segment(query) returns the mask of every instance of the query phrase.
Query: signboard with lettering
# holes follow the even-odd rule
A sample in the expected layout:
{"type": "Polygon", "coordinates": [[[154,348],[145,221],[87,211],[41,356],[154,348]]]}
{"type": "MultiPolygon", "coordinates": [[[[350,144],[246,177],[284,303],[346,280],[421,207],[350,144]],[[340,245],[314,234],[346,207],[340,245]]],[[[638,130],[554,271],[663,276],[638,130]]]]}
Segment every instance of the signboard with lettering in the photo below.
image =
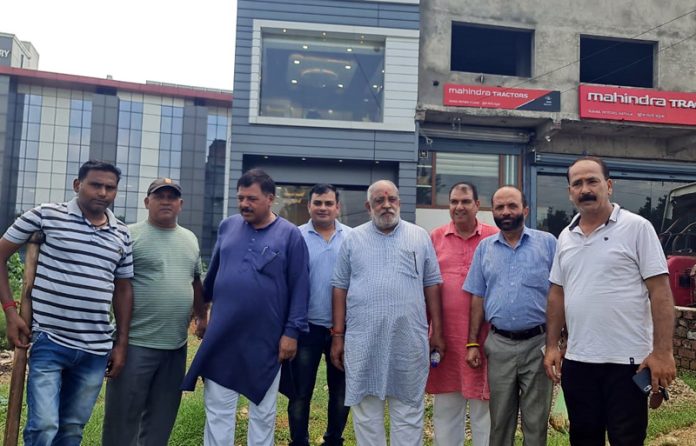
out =
{"type": "Polygon", "coordinates": [[[651,89],[608,86],[587,85],[581,84],[579,88],[579,118],[629,121],[671,124],[696,125],[696,93],[659,91],[651,89]]]}
{"type": "Polygon", "coordinates": [[[443,105],[449,106],[487,108],[515,110],[526,110],[556,112],[560,110],[560,91],[528,89],[467,85],[445,84],[443,90],[443,105]]]}

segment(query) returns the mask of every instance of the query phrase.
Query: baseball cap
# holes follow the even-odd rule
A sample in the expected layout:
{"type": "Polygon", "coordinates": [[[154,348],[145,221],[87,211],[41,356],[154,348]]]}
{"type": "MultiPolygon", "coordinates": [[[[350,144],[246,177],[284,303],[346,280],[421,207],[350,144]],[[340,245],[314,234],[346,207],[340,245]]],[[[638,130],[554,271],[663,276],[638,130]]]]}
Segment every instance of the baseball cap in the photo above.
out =
{"type": "Polygon", "coordinates": [[[147,195],[151,195],[150,194],[165,187],[173,188],[180,196],[182,194],[182,190],[180,185],[170,178],[158,178],[152,182],[149,186],[147,191],[147,195]]]}

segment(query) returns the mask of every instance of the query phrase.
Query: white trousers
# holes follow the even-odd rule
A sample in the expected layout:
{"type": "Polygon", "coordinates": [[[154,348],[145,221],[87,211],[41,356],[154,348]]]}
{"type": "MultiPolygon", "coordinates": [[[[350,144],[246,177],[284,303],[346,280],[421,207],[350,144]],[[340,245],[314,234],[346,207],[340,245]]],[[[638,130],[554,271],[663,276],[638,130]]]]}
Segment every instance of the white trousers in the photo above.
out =
{"type": "MultiPolygon", "coordinates": [[[[421,446],[423,442],[423,432],[424,404],[422,399],[418,407],[410,406],[394,398],[387,398],[389,405],[390,427],[390,446],[421,446]]],[[[357,405],[351,407],[355,434],[358,446],[386,446],[387,444],[384,426],[385,406],[385,401],[373,396],[367,396],[357,405]]]]}
{"type": "MultiPolygon", "coordinates": [[[[206,418],[204,433],[204,446],[229,446],[234,445],[236,422],[236,413],[239,393],[220,385],[209,379],[204,379],[204,399],[206,418]]],[[[276,406],[280,375],[280,370],[259,405],[249,402],[248,408],[249,416],[247,439],[247,446],[272,446],[274,442],[274,435],[276,416],[276,406]]]]}
{"type": "Polygon", "coordinates": [[[468,401],[472,436],[473,446],[488,446],[489,442],[491,422],[488,401],[473,399],[466,400],[459,392],[454,392],[434,395],[433,412],[433,418],[435,442],[435,446],[464,446],[465,436],[466,408],[468,401]]]}

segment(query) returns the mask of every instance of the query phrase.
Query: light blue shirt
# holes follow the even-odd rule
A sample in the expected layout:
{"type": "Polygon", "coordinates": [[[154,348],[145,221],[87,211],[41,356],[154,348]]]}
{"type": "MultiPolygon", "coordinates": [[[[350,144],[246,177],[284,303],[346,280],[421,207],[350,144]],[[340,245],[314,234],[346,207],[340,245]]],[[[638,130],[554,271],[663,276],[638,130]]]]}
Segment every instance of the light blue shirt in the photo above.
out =
{"type": "Polygon", "coordinates": [[[426,315],[424,288],[436,285],[442,282],[436,255],[428,233],[422,228],[401,220],[390,234],[381,233],[371,221],[355,228],[344,242],[337,260],[332,283],[334,287],[347,290],[344,364],[346,376],[345,405],[356,405],[366,396],[374,396],[383,400],[390,396],[414,407],[422,401],[429,369],[428,325],[426,315]]]}
{"type": "Polygon", "coordinates": [[[323,326],[328,328],[332,327],[332,290],[331,281],[336,260],[341,246],[345,238],[352,229],[335,220],[335,231],[331,238],[327,241],[316,231],[310,219],[308,223],[301,225],[299,229],[306,243],[309,253],[309,267],[310,295],[308,309],[308,319],[309,323],[323,326]]]}
{"type": "Polygon", "coordinates": [[[556,248],[556,239],[552,234],[525,227],[522,235],[516,247],[512,248],[505,239],[502,232],[484,239],[477,247],[463,289],[473,294],[484,298],[485,319],[497,328],[509,331],[520,331],[529,329],[547,322],[545,314],[548,290],[550,285],[549,276],[556,248]]]}

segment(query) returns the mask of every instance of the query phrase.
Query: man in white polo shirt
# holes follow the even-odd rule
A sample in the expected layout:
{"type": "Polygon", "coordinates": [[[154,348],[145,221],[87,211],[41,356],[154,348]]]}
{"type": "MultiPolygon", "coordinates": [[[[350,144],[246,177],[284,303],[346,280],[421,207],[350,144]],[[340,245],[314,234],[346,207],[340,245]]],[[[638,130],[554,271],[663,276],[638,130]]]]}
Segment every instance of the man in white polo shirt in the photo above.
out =
{"type": "Polygon", "coordinates": [[[571,445],[604,445],[606,433],[612,445],[639,445],[644,443],[647,425],[647,398],[632,380],[635,373],[647,367],[651,370],[653,391],[671,384],[676,375],[675,363],[672,352],[672,335],[674,324],[673,301],[668,281],[666,260],[654,229],[648,221],[610,202],[613,186],[606,163],[595,157],[584,157],[574,162],[568,169],[569,195],[579,213],[560,234],[550,278],[551,283],[547,312],[547,336],[545,366],[547,375],[556,382],[561,381],[569,413],[571,445]],[[568,344],[564,359],[558,344],[564,323],[568,330],[568,344]]]}

